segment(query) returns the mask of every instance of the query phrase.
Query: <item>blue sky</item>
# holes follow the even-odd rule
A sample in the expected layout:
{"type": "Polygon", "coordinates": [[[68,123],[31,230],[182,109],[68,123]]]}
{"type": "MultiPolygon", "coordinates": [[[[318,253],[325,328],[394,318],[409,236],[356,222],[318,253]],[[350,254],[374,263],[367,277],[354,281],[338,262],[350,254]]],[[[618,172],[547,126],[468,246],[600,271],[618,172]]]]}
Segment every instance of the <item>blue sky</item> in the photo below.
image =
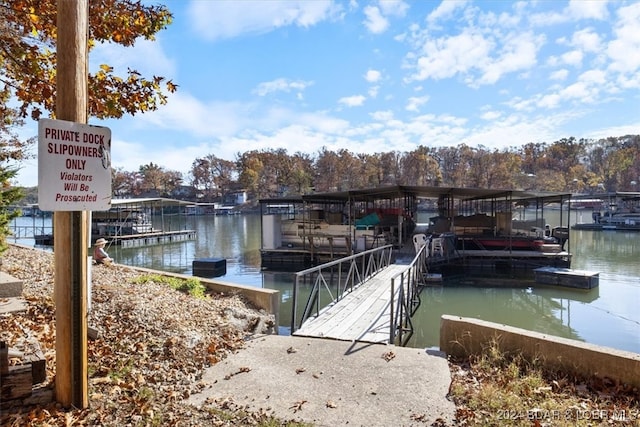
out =
{"type": "MultiPolygon", "coordinates": [[[[417,146],[482,145],[491,149],[520,146],[529,142],[552,142],[565,137],[588,138],[640,134],[640,2],[634,1],[420,1],[236,0],[168,0],[162,1],[174,14],[174,23],[153,42],[141,41],[132,49],[102,44],[90,53],[91,69],[105,62],[119,70],[136,69],[148,77],[161,74],[180,86],[159,111],[107,121],[90,120],[91,124],[108,126],[112,131],[112,166],[132,170],[150,162],[187,174],[194,159],[210,154],[232,161],[238,152],[280,148],[315,155],[323,146],[331,150],[346,149],[355,152],[411,151],[417,146]]],[[[37,185],[37,158],[24,164],[17,183],[28,186],[37,185]]],[[[35,123],[27,129],[29,137],[38,134],[35,123]]]]}

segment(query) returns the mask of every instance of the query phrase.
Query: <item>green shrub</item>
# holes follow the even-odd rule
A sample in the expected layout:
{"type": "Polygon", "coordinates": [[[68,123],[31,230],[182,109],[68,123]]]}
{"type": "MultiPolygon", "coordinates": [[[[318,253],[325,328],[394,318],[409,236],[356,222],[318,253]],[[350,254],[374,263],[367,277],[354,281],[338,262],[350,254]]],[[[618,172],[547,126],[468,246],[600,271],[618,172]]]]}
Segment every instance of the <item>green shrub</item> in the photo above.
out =
{"type": "Polygon", "coordinates": [[[185,279],[157,274],[153,274],[151,275],[144,275],[134,279],[134,283],[144,284],[147,283],[158,283],[167,285],[176,290],[187,293],[192,296],[198,298],[204,298],[206,289],[199,279],[195,278],[191,278],[185,279]]]}

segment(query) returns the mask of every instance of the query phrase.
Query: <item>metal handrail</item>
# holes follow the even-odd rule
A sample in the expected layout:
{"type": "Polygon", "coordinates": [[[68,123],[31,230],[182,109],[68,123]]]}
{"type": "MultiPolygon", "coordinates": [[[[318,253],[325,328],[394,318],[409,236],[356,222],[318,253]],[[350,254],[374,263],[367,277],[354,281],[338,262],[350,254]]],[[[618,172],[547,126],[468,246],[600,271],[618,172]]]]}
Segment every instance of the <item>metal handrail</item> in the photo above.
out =
{"type": "Polygon", "coordinates": [[[388,245],[372,249],[298,272],[295,275],[293,293],[291,327],[291,334],[301,327],[304,322],[313,315],[317,316],[324,307],[334,304],[355,288],[369,279],[392,263],[393,245],[388,245]],[[298,298],[300,285],[308,280],[313,284],[301,317],[297,319],[298,298]],[[322,290],[326,291],[331,301],[321,307],[321,294],[322,290]],[[335,285],[334,293],[330,288],[335,285]]]}
{"type": "Polygon", "coordinates": [[[429,250],[429,245],[427,244],[422,246],[412,261],[405,270],[401,271],[391,278],[391,316],[389,338],[389,343],[394,344],[397,342],[400,346],[404,346],[412,336],[414,331],[413,323],[411,318],[421,304],[420,293],[421,289],[419,285],[423,283],[423,279],[427,273],[427,261],[429,250]],[[396,288],[398,288],[397,301],[395,297],[396,292],[396,288]]]}
{"type": "Polygon", "coordinates": [[[53,234],[53,227],[51,226],[20,225],[15,225],[11,224],[10,227],[11,233],[7,237],[7,239],[12,239],[15,241],[21,239],[33,238],[37,235],[42,234],[53,234]]]}

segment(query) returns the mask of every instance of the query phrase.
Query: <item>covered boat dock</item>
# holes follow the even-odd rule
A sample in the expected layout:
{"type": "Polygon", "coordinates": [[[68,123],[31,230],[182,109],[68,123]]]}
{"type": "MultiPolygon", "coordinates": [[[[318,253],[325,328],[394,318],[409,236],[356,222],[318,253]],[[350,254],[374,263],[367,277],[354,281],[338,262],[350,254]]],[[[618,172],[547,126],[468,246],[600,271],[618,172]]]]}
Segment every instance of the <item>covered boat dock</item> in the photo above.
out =
{"type": "Polygon", "coordinates": [[[195,230],[189,230],[181,227],[181,222],[173,220],[177,217],[185,215],[186,208],[193,203],[178,200],[158,197],[159,198],[143,198],[113,199],[111,203],[112,207],[107,211],[95,211],[91,213],[91,239],[105,238],[112,244],[119,245],[123,247],[135,247],[176,242],[195,239],[196,235],[195,230]]]}
{"type": "Polygon", "coordinates": [[[415,255],[414,239],[422,234],[430,246],[429,262],[432,268],[455,264],[522,265],[533,268],[543,266],[570,267],[569,218],[571,194],[514,190],[495,190],[472,188],[405,186],[390,186],[370,189],[311,194],[273,199],[260,200],[262,223],[262,267],[269,269],[297,269],[311,266],[388,244],[394,245],[398,257],[415,255]],[[433,214],[427,224],[416,223],[418,206],[431,205],[433,214]],[[546,224],[544,209],[560,210],[560,224],[546,224]]]}

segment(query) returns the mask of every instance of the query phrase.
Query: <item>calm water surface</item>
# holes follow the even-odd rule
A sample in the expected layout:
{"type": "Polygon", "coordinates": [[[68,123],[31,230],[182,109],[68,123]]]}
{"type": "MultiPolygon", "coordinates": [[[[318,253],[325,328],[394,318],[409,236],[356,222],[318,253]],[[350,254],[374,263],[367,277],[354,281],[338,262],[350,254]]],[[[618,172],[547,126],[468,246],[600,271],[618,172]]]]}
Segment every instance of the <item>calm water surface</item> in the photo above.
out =
{"type": "MultiPolygon", "coordinates": [[[[590,291],[570,290],[537,286],[532,282],[521,288],[485,287],[475,287],[449,283],[443,287],[425,288],[422,293],[422,303],[414,318],[414,324],[417,329],[409,345],[416,347],[438,347],[439,341],[440,315],[447,314],[471,317],[640,353],[640,233],[634,232],[572,230],[570,246],[573,254],[572,268],[596,271],[600,272],[599,287],[590,291]]],[[[108,248],[108,252],[118,263],[161,270],[190,274],[192,260],[199,258],[219,257],[227,259],[227,274],[219,279],[246,285],[277,289],[281,292],[281,333],[287,333],[291,315],[292,273],[262,271],[260,264],[260,215],[236,215],[232,216],[200,216],[164,218],[166,227],[197,230],[197,241],[133,249],[124,249],[114,246],[108,248]]],[[[31,224],[32,218],[21,218],[17,221],[31,224]]],[[[19,242],[33,245],[33,240],[19,242]]],[[[156,217],[153,225],[160,222],[156,217]]]]}

